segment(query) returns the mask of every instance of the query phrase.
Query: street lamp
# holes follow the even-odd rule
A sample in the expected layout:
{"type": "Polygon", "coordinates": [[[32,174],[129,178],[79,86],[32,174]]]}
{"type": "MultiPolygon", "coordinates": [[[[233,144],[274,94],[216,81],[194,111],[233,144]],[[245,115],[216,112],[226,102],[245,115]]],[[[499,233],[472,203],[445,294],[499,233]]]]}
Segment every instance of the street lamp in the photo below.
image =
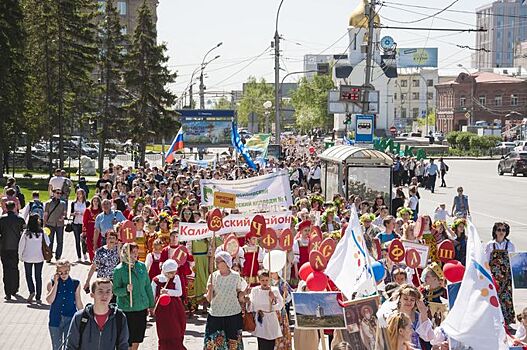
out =
{"type": "Polygon", "coordinates": [[[457,66],[464,69],[468,74],[471,80],[471,108],[469,122],[469,126],[472,126],[473,124],[474,112],[474,89],[475,83],[474,85],[475,78],[473,78],[469,70],[461,64],[458,64],[457,66]]]}
{"type": "Polygon", "coordinates": [[[281,154],[281,142],[280,115],[280,93],[278,84],[280,80],[280,64],[279,60],[280,52],[279,46],[280,38],[278,31],[278,24],[279,14],[284,0],[281,0],[276,14],[275,27],[274,41],[275,57],[275,103],[275,131],[276,135],[275,137],[278,148],[279,154],[281,154]]]}
{"type": "Polygon", "coordinates": [[[209,50],[204,56],[202,62],[200,66],[201,71],[200,76],[200,89],[199,93],[200,97],[200,109],[204,109],[205,104],[204,95],[205,86],[204,85],[204,78],[203,73],[206,66],[207,65],[220,57],[219,55],[214,58],[211,60],[205,63],[205,61],[209,53],[221,46],[224,43],[220,42],[219,43],[209,50]]]}
{"type": "MultiPolygon", "coordinates": [[[[272,102],[268,100],[269,101],[267,101],[263,103],[263,107],[265,108],[265,132],[268,133],[269,133],[269,121],[270,109],[272,106],[272,102]]],[[[276,124],[275,127],[276,129],[276,124]]]]}

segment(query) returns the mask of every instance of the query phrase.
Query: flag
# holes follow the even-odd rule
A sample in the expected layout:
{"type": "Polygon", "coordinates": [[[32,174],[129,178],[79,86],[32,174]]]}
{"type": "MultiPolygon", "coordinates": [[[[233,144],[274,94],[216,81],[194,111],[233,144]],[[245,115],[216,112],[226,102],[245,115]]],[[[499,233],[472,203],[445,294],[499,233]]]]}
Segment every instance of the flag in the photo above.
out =
{"type": "Polygon", "coordinates": [[[351,220],[346,230],[344,235],[336,246],[335,251],[328,263],[325,273],[335,284],[341,291],[349,301],[356,292],[358,296],[368,296],[376,293],[376,287],[373,274],[371,270],[371,263],[375,261],[366,248],[365,242],[355,207],[352,205],[351,220]]]}
{"type": "Polygon", "coordinates": [[[238,132],[237,128],[237,124],[234,120],[232,121],[231,140],[232,145],[236,150],[236,151],[242,155],[246,162],[249,166],[251,168],[254,170],[258,169],[257,168],[251,157],[248,152],[241,140],[241,138],[238,132]]]}
{"type": "Polygon", "coordinates": [[[184,149],[183,135],[183,131],[181,127],[175,137],[167,152],[165,154],[165,162],[168,163],[172,163],[174,160],[174,153],[179,150],[184,149]]]}
{"type": "Polygon", "coordinates": [[[508,349],[502,313],[497,294],[482,243],[475,227],[472,222],[468,221],[467,254],[467,266],[455,303],[441,326],[448,336],[468,347],[479,350],[503,350],[508,349]]]}

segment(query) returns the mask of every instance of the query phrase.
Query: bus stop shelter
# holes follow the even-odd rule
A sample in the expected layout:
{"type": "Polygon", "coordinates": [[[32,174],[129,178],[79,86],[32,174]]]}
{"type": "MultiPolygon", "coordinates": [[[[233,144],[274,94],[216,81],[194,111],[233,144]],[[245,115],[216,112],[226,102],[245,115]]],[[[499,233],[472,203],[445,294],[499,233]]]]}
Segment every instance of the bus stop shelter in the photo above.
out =
{"type": "Polygon", "coordinates": [[[331,201],[336,193],[348,198],[352,195],[358,195],[363,199],[373,203],[377,195],[381,195],[384,199],[386,205],[390,208],[392,196],[392,170],[393,160],[390,156],[383,152],[375,150],[347,145],[339,145],[327,149],[323,153],[319,155],[321,162],[321,185],[326,201],[331,201]]]}

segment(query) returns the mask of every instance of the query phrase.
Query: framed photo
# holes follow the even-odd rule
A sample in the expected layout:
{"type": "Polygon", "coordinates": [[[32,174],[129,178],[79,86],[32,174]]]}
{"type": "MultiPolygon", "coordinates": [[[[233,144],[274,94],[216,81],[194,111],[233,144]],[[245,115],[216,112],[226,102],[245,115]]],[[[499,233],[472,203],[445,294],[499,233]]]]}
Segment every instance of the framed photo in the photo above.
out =
{"type": "Polygon", "coordinates": [[[430,302],[428,305],[431,317],[432,324],[434,328],[440,326],[444,319],[445,319],[448,312],[448,307],[447,305],[442,303],[430,302]]]}
{"type": "Polygon", "coordinates": [[[344,314],[344,310],[337,301],[337,296],[341,293],[333,292],[293,292],[292,297],[295,315],[295,325],[297,328],[310,329],[345,329],[346,326],[344,314]]]}
{"type": "Polygon", "coordinates": [[[511,267],[513,284],[514,289],[527,289],[527,252],[518,252],[514,253],[509,253],[509,259],[511,267]]]}
{"type": "Polygon", "coordinates": [[[346,324],[346,341],[351,345],[353,349],[369,350],[388,349],[384,344],[384,338],[382,329],[378,325],[378,320],[376,315],[380,304],[380,296],[374,296],[355,300],[348,302],[344,309],[346,324]]]}
{"type": "Polygon", "coordinates": [[[410,249],[415,249],[418,253],[420,257],[420,263],[419,267],[424,269],[428,264],[429,251],[430,247],[428,245],[424,244],[410,242],[406,241],[402,241],[402,243],[406,252],[410,249]]]}

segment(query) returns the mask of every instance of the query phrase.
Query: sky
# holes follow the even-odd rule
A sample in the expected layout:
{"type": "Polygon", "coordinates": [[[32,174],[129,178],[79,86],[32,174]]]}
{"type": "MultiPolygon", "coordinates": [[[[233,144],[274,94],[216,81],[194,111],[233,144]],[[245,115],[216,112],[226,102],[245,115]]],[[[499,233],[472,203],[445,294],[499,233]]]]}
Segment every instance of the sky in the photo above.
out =
{"type": "MultiPolygon", "coordinates": [[[[194,0],[190,1],[172,0],[159,0],[158,11],[158,40],[167,43],[170,69],[178,72],[178,78],[170,88],[179,95],[188,87],[192,72],[199,67],[206,52],[220,42],[221,46],[210,53],[206,60],[221,55],[218,59],[207,66],[205,82],[208,92],[241,90],[243,83],[251,76],[274,82],[274,61],[270,47],[274,34],[276,13],[280,0],[194,0]]],[[[280,14],[278,27],[281,37],[283,76],[289,72],[303,70],[303,55],[308,54],[343,54],[349,44],[347,33],[349,16],[360,0],[284,0],[280,14]]],[[[433,18],[410,24],[397,23],[393,21],[411,21],[431,15],[439,11],[412,7],[416,5],[443,9],[455,1],[450,10],[474,11],[479,7],[490,2],[478,0],[437,0],[433,1],[405,0],[386,0],[379,13],[382,25],[431,28],[475,28],[476,14],[445,12],[433,18]]],[[[439,47],[439,66],[441,75],[455,75],[462,70],[456,65],[460,63],[470,68],[472,50],[459,48],[455,45],[475,46],[475,35],[467,33],[383,29],[380,36],[391,35],[400,47],[439,47]]],[[[285,81],[296,82],[302,75],[289,76],[285,81]]]]}
{"type": "Polygon", "coordinates": [[[338,293],[316,293],[294,293],[293,295],[295,306],[296,312],[306,315],[315,315],[317,305],[321,305],[324,309],[324,313],[326,316],[331,315],[343,315],[343,310],[338,303],[336,298],[338,293]]]}

